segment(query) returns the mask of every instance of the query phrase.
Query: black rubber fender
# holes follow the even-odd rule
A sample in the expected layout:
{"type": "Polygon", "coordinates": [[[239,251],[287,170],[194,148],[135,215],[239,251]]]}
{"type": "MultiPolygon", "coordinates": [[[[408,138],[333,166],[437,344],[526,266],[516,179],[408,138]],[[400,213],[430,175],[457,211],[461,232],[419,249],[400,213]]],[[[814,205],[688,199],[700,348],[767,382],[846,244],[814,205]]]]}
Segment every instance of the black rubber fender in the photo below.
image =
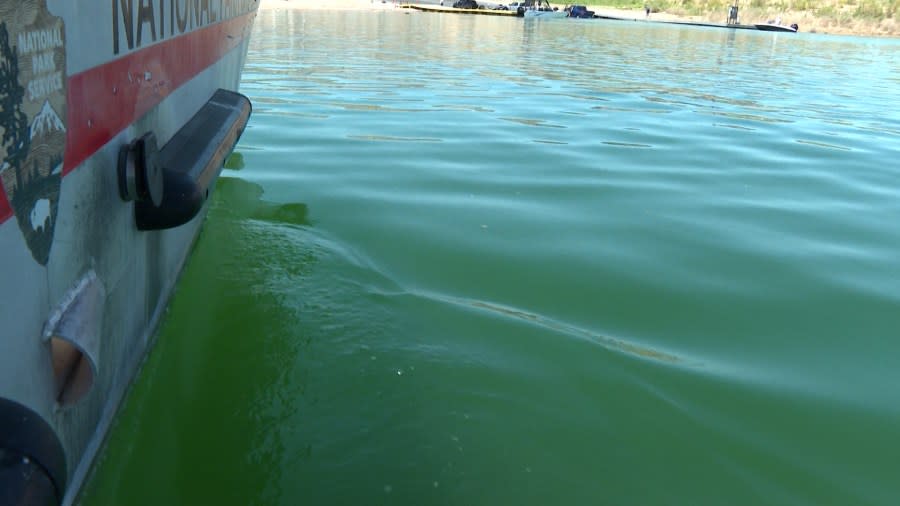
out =
{"type": "Polygon", "coordinates": [[[54,430],[42,417],[24,405],[4,398],[0,398],[0,505],[32,506],[59,505],[64,495],[66,482],[66,462],[64,449],[54,430]]]}
{"type": "Polygon", "coordinates": [[[208,192],[200,187],[188,173],[164,169],[164,180],[162,204],[158,207],[151,202],[139,201],[135,203],[135,220],[139,230],[157,230],[171,228],[188,222],[196,216],[206,200],[208,192]]]}

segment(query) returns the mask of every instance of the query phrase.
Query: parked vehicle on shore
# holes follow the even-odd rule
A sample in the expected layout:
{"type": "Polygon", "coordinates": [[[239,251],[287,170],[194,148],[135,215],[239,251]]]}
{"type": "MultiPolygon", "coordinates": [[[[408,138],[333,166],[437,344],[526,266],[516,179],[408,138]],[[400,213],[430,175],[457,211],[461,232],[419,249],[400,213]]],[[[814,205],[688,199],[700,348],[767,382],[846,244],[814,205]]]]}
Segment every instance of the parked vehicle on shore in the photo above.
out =
{"type": "Polygon", "coordinates": [[[477,9],[480,7],[475,0],[457,0],[452,6],[453,8],[466,9],[477,9]]]}
{"type": "Polygon", "coordinates": [[[596,17],[594,11],[588,10],[586,6],[582,5],[570,5],[565,7],[564,11],[568,13],[568,17],[577,18],[587,19],[596,17]]]}

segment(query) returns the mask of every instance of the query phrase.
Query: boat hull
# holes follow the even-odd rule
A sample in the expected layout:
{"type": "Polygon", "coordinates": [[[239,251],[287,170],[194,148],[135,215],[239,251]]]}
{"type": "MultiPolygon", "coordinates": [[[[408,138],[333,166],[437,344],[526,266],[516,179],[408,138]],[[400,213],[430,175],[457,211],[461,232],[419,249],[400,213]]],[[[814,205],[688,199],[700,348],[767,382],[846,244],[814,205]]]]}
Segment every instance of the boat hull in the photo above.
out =
{"type": "MultiPolygon", "coordinates": [[[[227,0],[204,2],[193,0],[83,0],[0,0],[2,62],[13,70],[0,76],[12,91],[5,96],[0,128],[18,140],[0,145],[0,335],[0,397],[36,415],[54,430],[64,454],[64,477],[52,477],[61,503],[73,502],[124,395],[151,344],[154,332],[205,216],[209,194],[204,195],[199,211],[184,223],[161,230],[140,231],[135,222],[135,203],[122,197],[119,168],[123,147],[149,132],[164,147],[219,89],[237,91],[258,4],[257,0],[227,0]]],[[[217,171],[204,182],[212,189],[217,171]]],[[[0,434],[0,452],[7,444],[0,434]]]]}
{"type": "Polygon", "coordinates": [[[755,26],[758,30],[765,31],[783,32],[796,33],[798,29],[792,28],[794,27],[772,24],[756,24],[755,26]]]}
{"type": "Polygon", "coordinates": [[[567,13],[564,11],[552,11],[530,10],[525,10],[524,15],[525,19],[526,18],[549,19],[554,18],[563,18],[567,17],[567,13]]]}

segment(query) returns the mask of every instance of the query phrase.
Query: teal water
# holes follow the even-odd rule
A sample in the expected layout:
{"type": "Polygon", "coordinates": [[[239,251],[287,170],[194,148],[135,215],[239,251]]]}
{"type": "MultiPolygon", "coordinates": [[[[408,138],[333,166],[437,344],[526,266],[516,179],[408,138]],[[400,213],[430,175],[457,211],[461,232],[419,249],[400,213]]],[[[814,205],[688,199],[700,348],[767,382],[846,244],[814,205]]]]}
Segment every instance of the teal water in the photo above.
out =
{"type": "Polygon", "coordinates": [[[211,211],[150,356],[122,411],[81,503],[86,505],[327,504],[892,505],[900,498],[900,136],[900,45],[899,41],[704,29],[638,23],[543,21],[400,12],[266,12],[258,18],[241,90],[255,103],[250,126],[218,184],[211,211]]]}

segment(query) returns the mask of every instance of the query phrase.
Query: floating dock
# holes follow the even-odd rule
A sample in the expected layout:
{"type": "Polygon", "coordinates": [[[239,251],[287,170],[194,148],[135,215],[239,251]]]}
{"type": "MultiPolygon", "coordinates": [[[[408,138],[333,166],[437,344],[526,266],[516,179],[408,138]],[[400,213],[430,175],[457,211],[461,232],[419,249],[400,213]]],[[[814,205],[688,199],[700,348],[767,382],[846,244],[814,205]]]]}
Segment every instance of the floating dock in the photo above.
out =
{"type": "Polygon", "coordinates": [[[463,9],[444,6],[413,4],[401,4],[400,7],[413,9],[428,12],[444,12],[464,14],[490,15],[516,17],[516,11],[487,9],[463,9]]]}
{"type": "MultiPolygon", "coordinates": [[[[608,20],[680,25],[702,27],[736,29],[757,30],[756,25],[714,23],[708,22],[684,21],[658,20],[599,15],[595,15],[593,19],[601,19],[608,20]]],[[[445,6],[412,4],[401,4],[400,8],[407,8],[427,12],[467,14],[486,15],[516,17],[516,11],[485,9],[462,9],[445,6]]]]}

